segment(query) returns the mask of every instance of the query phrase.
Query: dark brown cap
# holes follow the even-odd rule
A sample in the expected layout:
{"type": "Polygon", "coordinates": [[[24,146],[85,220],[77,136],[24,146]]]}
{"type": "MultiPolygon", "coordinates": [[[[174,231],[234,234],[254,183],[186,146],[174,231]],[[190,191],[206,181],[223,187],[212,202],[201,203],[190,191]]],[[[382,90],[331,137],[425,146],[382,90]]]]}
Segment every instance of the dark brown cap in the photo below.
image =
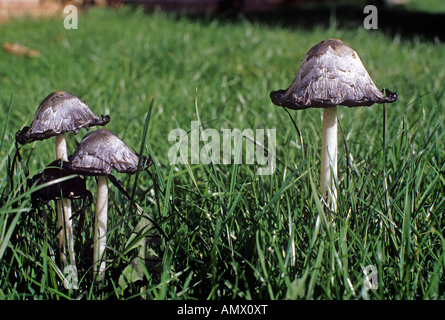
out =
{"type": "Polygon", "coordinates": [[[102,125],[106,125],[110,120],[109,116],[102,116],[99,118],[90,110],[88,106],[75,96],[65,91],[56,91],[47,96],[41,103],[35,114],[34,118],[30,126],[25,127],[16,133],[16,140],[21,144],[23,144],[37,140],[44,140],[50,137],[66,133],[71,131],[76,135],[82,127],[88,130],[91,126],[102,125]]]}
{"type": "MultiPolygon", "coordinates": [[[[118,137],[110,131],[105,129],[99,129],[89,133],[84,137],[74,153],[69,158],[68,169],[76,173],[86,175],[109,175],[113,169],[123,173],[135,173],[138,167],[139,156],[135,153],[118,137]]],[[[144,169],[151,165],[151,159],[144,157],[141,167],[144,169]]]]}
{"type": "MultiPolygon", "coordinates": [[[[84,177],[77,175],[70,179],[57,183],[51,184],[32,193],[31,197],[33,204],[46,203],[51,200],[59,200],[63,198],[68,199],[74,199],[87,198],[91,200],[92,198],[91,192],[86,189],[86,182],[84,177]]],[[[35,175],[27,181],[29,188],[34,184],[41,185],[50,182],[54,180],[72,175],[70,171],[65,168],[67,163],[57,159],[46,167],[43,172],[35,175]]]]}
{"type": "Polygon", "coordinates": [[[339,39],[329,39],[319,43],[310,49],[304,58],[293,82],[288,89],[270,92],[270,98],[274,104],[292,109],[321,108],[327,108],[342,105],[350,107],[369,106],[375,103],[390,103],[396,101],[398,94],[385,89],[385,94],[377,88],[362,63],[357,53],[339,39]]]}

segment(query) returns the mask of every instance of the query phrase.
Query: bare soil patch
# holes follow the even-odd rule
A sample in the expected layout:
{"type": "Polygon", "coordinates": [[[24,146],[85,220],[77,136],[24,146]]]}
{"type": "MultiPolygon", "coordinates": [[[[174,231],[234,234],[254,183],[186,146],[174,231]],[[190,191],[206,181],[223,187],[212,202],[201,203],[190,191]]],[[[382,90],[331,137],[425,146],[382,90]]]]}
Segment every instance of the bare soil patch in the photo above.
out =
{"type": "Polygon", "coordinates": [[[43,18],[55,16],[63,16],[63,7],[61,3],[56,1],[25,0],[18,0],[14,1],[10,0],[0,0],[0,23],[6,23],[12,18],[30,17],[33,18],[43,18]]]}

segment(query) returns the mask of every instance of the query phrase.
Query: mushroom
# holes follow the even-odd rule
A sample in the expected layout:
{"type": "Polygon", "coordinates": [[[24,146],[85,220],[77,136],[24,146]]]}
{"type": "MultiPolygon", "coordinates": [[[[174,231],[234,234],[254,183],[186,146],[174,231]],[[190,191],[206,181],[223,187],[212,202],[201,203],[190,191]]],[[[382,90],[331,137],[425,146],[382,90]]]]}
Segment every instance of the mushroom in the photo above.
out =
{"type": "MultiPolygon", "coordinates": [[[[89,127],[97,125],[106,125],[110,120],[109,115],[99,117],[95,116],[85,103],[75,96],[65,91],[56,91],[47,96],[41,103],[36,112],[33,120],[30,126],[26,126],[21,130],[16,133],[16,139],[21,145],[38,140],[44,140],[54,136],[56,137],[56,160],[68,161],[65,134],[70,131],[76,134],[83,128],[89,129],[89,127]]],[[[58,222],[62,229],[59,234],[59,245],[61,260],[64,267],[68,266],[66,254],[68,251],[71,265],[76,268],[72,230],[71,215],[71,204],[69,199],[56,200],[58,218],[58,222]],[[65,246],[65,239],[67,243],[65,246]],[[67,251],[65,247],[67,244],[67,251]]]]}
{"type": "Polygon", "coordinates": [[[337,193],[335,184],[337,177],[337,105],[342,105],[350,107],[370,106],[376,103],[391,103],[397,100],[397,94],[386,89],[379,91],[363,65],[357,53],[338,39],[329,39],[320,42],[309,50],[303,60],[294,80],[288,89],[273,91],[270,94],[271,101],[276,105],[297,110],[309,108],[324,108],[323,113],[321,170],[321,193],[328,206],[336,213],[336,206],[337,193]]]}
{"type": "MultiPolygon", "coordinates": [[[[110,131],[105,129],[100,129],[88,133],[82,140],[70,159],[67,167],[71,172],[88,176],[97,176],[97,193],[94,232],[93,263],[93,278],[99,281],[103,281],[106,264],[104,259],[104,255],[106,244],[107,220],[108,192],[108,181],[107,176],[111,175],[112,169],[122,173],[134,174],[138,168],[139,156],[135,153],[118,137],[110,131]]],[[[144,157],[141,161],[141,168],[145,170],[151,163],[150,158],[144,157]]]]}
{"type": "MultiPolygon", "coordinates": [[[[40,189],[31,193],[32,204],[35,207],[45,204],[52,200],[69,199],[88,199],[91,203],[92,196],[91,192],[86,189],[86,182],[84,177],[78,175],[70,179],[66,180],[59,183],[51,184],[48,186],[40,189]]],[[[67,163],[60,160],[55,160],[45,168],[42,172],[35,175],[31,178],[27,180],[28,187],[32,187],[34,185],[42,185],[49,182],[72,175],[71,172],[63,168],[63,164],[67,163]]]]}

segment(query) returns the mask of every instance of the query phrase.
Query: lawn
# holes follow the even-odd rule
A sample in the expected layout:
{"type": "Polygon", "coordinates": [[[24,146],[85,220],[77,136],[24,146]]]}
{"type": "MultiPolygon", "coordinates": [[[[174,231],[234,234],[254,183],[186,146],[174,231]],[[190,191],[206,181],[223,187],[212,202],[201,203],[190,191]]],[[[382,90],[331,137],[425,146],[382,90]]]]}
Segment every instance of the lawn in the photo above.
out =
{"type": "MultiPolygon", "coordinates": [[[[282,25],[278,20],[236,18],[229,20],[145,12],[128,8],[113,10],[94,8],[79,16],[78,30],[65,30],[61,19],[17,20],[0,27],[1,41],[21,43],[40,52],[41,56],[36,58],[13,55],[1,50],[0,83],[1,130],[5,129],[0,148],[0,299],[335,299],[445,299],[445,227],[444,70],[445,47],[443,43],[371,30],[352,24],[338,27],[334,18],[325,26],[282,25]],[[54,139],[32,143],[16,149],[15,133],[30,122],[40,102],[50,93],[57,90],[65,90],[79,97],[97,114],[109,114],[112,121],[106,126],[136,151],[153,157],[155,165],[135,176],[115,174],[132,197],[130,202],[110,183],[106,273],[104,284],[94,287],[91,270],[94,205],[82,200],[74,201],[75,244],[79,273],[79,290],[65,288],[59,261],[55,203],[33,209],[27,179],[42,171],[54,158],[54,139]],[[312,109],[288,112],[270,103],[269,91],[287,88],[307,51],[315,44],[327,38],[339,38],[356,50],[377,86],[399,92],[396,103],[362,108],[340,107],[338,209],[334,217],[319,201],[319,176],[322,110],[312,109]],[[247,143],[232,148],[231,163],[205,163],[169,164],[169,151],[175,143],[168,136],[173,129],[183,129],[191,135],[194,121],[200,121],[201,129],[276,130],[276,166],[272,175],[257,174],[262,164],[233,161],[240,151],[245,159],[247,143]],[[378,288],[369,289],[364,284],[366,266],[375,266],[378,277],[378,288]],[[137,211],[131,203],[136,203],[143,210],[137,211]]],[[[68,152],[72,153],[87,131],[83,130],[77,135],[68,134],[68,152]]],[[[96,181],[88,177],[88,189],[95,193],[96,181]]]]}

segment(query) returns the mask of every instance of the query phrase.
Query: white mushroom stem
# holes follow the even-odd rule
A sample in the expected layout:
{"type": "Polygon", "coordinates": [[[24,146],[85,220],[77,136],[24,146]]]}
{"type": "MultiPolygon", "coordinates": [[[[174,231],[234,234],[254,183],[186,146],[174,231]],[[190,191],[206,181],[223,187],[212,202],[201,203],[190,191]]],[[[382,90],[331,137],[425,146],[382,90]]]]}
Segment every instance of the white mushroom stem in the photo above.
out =
{"type": "Polygon", "coordinates": [[[333,212],[336,212],[337,206],[337,192],[336,188],[337,174],[337,153],[338,149],[337,142],[337,107],[332,107],[330,108],[325,108],[323,114],[322,143],[321,166],[321,193],[327,204],[333,212]]]}
{"type": "Polygon", "coordinates": [[[56,159],[59,160],[68,161],[66,139],[64,134],[60,134],[56,136],[56,159]]]}
{"type": "Polygon", "coordinates": [[[104,278],[104,273],[106,265],[105,258],[104,254],[106,246],[107,218],[108,194],[108,181],[106,176],[99,176],[97,184],[97,191],[96,212],[95,217],[94,236],[93,259],[93,278],[101,282],[104,278]]]}
{"type": "MultiPolygon", "coordinates": [[[[56,200],[58,220],[59,226],[61,226],[61,230],[59,234],[59,242],[60,256],[64,269],[68,266],[67,255],[68,252],[69,258],[70,272],[75,272],[75,274],[70,274],[71,277],[77,280],[77,270],[74,252],[74,242],[73,237],[72,222],[71,218],[72,216],[71,201],[68,199],[56,200]]],[[[64,134],[56,135],[56,160],[68,161],[66,139],[64,134]]]]}

